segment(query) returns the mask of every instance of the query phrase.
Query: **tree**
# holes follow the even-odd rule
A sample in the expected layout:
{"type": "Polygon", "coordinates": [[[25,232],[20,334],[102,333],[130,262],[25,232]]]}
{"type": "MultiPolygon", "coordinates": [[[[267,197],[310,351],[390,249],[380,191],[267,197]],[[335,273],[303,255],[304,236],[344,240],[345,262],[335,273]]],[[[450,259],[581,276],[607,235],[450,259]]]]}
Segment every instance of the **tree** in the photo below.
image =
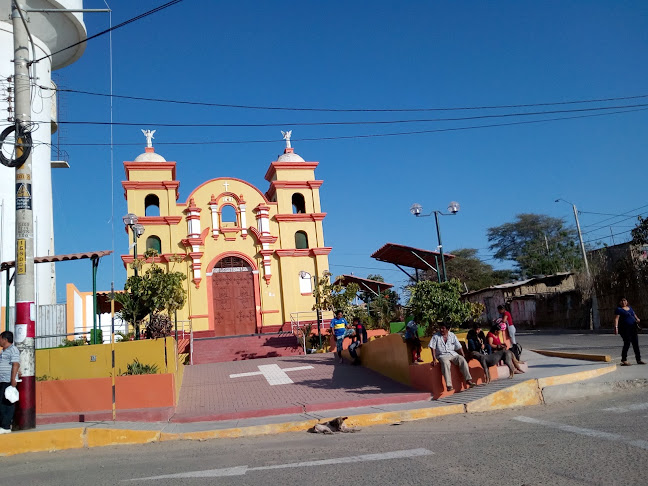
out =
{"type": "Polygon", "coordinates": [[[547,275],[563,271],[571,271],[579,269],[582,264],[578,246],[574,243],[577,237],[576,230],[571,227],[567,227],[563,219],[537,214],[518,214],[515,221],[488,229],[487,234],[490,245],[490,250],[495,251],[494,257],[499,260],[506,260],[513,261],[523,277],[543,274],[547,275]]]}
{"type": "Polygon", "coordinates": [[[353,313],[353,307],[352,303],[356,296],[359,290],[358,285],[354,283],[350,284],[345,287],[339,284],[335,284],[331,283],[331,272],[324,272],[324,274],[320,277],[314,290],[315,293],[316,303],[313,307],[313,310],[327,311],[335,311],[340,310],[348,317],[352,317],[353,313]]]}
{"type": "Polygon", "coordinates": [[[453,325],[460,325],[472,319],[478,318],[483,311],[483,305],[461,301],[462,285],[459,280],[454,279],[449,281],[440,283],[431,280],[421,281],[408,288],[410,295],[408,307],[415,320],[422,325],[427,325],[426,334],[430,335],[435,329],[435,325],[439,322],[444,322],[453,325]]]}
{"type": "MultiPolygon", "coordinates": [[[[477,290],[513,280],[515,277],[515,272],[511,270],[499,270],[495,271],[492,266],[484,262],[477,256],[478,250],[471,248],[457,249],[449,252],[456,257],[446,262],[446,267],[449,278],[459,280],[470,290],[477,290]]],[[[435,280],[436,276],[430,279],[435,280]]]]}
{"type": "Polygon", "coordinates": [[[636,245],[648,245],[648,219],[641,216],[637,216],[638,222],[636,227],[631,230],[632,239],[632,243],[636,245]]]}
{"type": "MultiPolygon", "coordinates": [[[[132,276],[127,279],[124,289],[125,293],[115,294],[115,300],[122,304],[122,309],[119,313],[120,318],[134,326],[137,336],[139,336],[139,327],[147,316],[155,323],[156,330],[152,333],[157,336],[163,333],[160,329],[168,329],[172,313],[183,307],[186,301],[186,292],[183,286],[186,275],[180,272],[173,272],[158,266],[153,259],[143,275],[132,276]],[[161,312],[166,312],[166,318],[160,316],[161,312]]],[[[147,250],[142,260],[147,261],[155,258],[158,253],[154,250],[147,250]]]]}
{"type": "MultiPolygon", "coordinates": [[[[368,311],[366,317],[362,322],[368,322],[386,330],[393,318],[394,314],[397,310],[400,297],[397,292],[390,288],[388,289],[381,289],[377,295],[368,290],[360,290],[358,296],[366,305],[368,311]]],[[[385,282],[384,278],[378,274],[368,274],[367,279],[381,282],[385,282]]],[[[362,317],[358,315],[353,317],[362,317]]]]}

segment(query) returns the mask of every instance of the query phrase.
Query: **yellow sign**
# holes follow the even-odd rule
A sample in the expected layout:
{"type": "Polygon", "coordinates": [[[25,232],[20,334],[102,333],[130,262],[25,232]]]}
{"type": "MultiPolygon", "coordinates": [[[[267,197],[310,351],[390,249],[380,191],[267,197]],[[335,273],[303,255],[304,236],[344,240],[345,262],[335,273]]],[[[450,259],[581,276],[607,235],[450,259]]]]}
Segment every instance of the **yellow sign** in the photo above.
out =
{"type": "Polygon", "coordinates": [[[27,198],[31,197],[31,195],[29,191],[28,184],[20,184],[17,191],[16,196],[17,197],[23,197],[27,198]]]}
{"type": "Polygon", "coordinates": [[[16,270],[18,274],[26,274],[26,239],[17,239],[17,251],[16,270]]]}

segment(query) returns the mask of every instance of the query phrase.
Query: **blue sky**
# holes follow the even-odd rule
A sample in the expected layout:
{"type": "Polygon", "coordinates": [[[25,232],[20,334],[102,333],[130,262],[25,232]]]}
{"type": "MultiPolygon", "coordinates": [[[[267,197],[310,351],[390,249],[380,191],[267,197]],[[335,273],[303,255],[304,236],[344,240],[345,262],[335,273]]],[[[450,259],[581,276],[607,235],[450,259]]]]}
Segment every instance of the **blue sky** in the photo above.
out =
{"type": "MultiPolygon", "coordinates": [[[[121,186],[124,160],[132,160],[143,151],[145,140],[139,128],[156,129],[154,147],[168,160],[177,161],[181,201],[203,180],[229,176],[244,179],[266,191],[265,170],[283,149],[280,130],[292,129],[295,150],[307,160],[320,161],[316,176],[325,181],[321,193],[327,246],[334,247],[329,259],[332,273],[382,273],[388,282],[401,283],[404,276],[396,269],[368,257],[387,241],[432,249],[437,245],[433,219],[415,219],[407,209],[416,201],[426,210],[445,209],[452,199],[461,203],[461,213],[441,220],[445,250],[475,247],[485,259],[491,258],[485,231],[528,211],[574,220],[569,205],[553,203],[558,196],[574,202],[582,211],[617,214],[648,205],[645,188],[648,111],[521,125],[385,137],[308,141],[299,139],[442,129],[578,115],[571,114],[383,125],[302,126],[298,123],[427,119],[625,105],[647,104],[648,97],[605,103],[485,110],[389,113],[345,113],[270,111],[174,105],[114,99],[113,120],[137,125],[114,127],[114,174],[111,180],[109,145],[78,146],[73,143],[110,143],[108,125],[66,124],[60,131],[61,148],[69,152],[70,169],[53,171],[56,253],[111,249],[114,241],[117,258],[103,261],[99,269],[99,289],[108,289],[114,274],[116,288],[122,288],[126,273],[118,256],[129,251],[120,217],[127,211],[121,186]],[[230,128],[164,127],[160,123],[282,124],[276,127],[230,128]],[[276,140],[271,143],[216,144],[207,142],[276,140]],[[111,221],[111,193],[115,199],[114,239],[111,221]]],[[[648,3],[644,1],[601,1],[397,2],[375,1],[326,2],[186,1],[112,32],[114,94],[218,103],[264,106],[342,108],[443,108],[542,103],[648,95],[648,3]]],[[[81,60],[55,73],[55,79],[64,88],[106,93],[110,91],[108,35],[90,41],[81,60]]],[[[62,121],[110,121],[109,99],[66,92],[61,95],[62,121]]],[[[58,300],[64,300],[66,281],[90,291],[92,270],[87,262],[57,264],[58,300]]],[[[135,2],[112,2],[114,25],[165,2],[142,0],[135,2]]],[[[108,27],[108,14],[86,14],[89,36],[108,27]]],[[[613,225],[616,244],[627,239],[632,219],[613,225]]],[[[610,243],[610,229],[606,227],[585,234],[585,239],[610,243]]],[[[586,232],[605,216],[583,213],[580,220],[586,232]]],[[[85,8],[102,8],[103,2],[86,0],[85,8]]]]}

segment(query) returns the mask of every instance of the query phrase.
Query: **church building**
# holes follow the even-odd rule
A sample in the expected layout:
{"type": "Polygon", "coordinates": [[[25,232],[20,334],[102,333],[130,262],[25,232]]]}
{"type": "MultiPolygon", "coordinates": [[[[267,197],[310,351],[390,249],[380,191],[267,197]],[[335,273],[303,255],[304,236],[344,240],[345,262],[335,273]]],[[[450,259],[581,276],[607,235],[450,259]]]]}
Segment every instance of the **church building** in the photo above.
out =
{"type": "MultiPolygon", "coordinates": [[[[142,258],[145,250],[154,249],[158,252],[157,263],[170,270],[186,273],[187,302],[178,313],[178,321],[191,321],[193,330],[215,336],[233,336],[290,330],[291,319],[302,313],[299,321],[313,320],[311,311],[314,304],[313,286],[316,278],[328,270],[328,255],[332,249],[324,244],[323,221],[326,215],[321,209],[319,189],[323,182],[314,176],[319,162],[307,162],[293,151],[290,140],[291,132],[284,133],[286,147],[283,154],[270,164],[265,175],[269,185],[264,193],[249,182],[230,177],[215,177],[192,189],[186,200],[179,200],[179,181],[176,174],[177,164],[156,153],[152,144],[153,132],[146,130],[147,144],[145,152],[131,161],[124,162],[126,180],[122,183],[129,213],[134,213],[145,230],[137,244],[138,257],[142,258]]],[[[133,275],[132,263],[135,258],[131,255],[121,255],[128,274],[133,275]]],[[[132,227],[128,230],[130,243],[134,238],[132,227]]]]}

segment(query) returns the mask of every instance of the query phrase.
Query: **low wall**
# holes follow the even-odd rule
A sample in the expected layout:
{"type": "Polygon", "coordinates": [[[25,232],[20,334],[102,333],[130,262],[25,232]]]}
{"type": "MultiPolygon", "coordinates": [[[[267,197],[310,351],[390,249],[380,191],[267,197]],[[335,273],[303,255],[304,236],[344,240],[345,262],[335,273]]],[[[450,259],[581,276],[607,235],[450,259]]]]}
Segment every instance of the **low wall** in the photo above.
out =
{"type": "MultiPolygon", "coordinates": [[[[428,346],[430,338],[421,338],[422,348],[421,357],[424,363],[410,363],[411,356],[401,334],[391,334],[368,342],[361,347],[359,353],[361,364],[394,380],[422,391],[430,392],[434,399],[451,395],[456,391],[460,391],[467,387],[459,370],[456,366],[451,366],[452,385],[455,391],[446,391],[441,372],[440,366],[431,367],[432,357],[431,351],[428,346]]],[[[469,359],[468,364],[474,381],[479,384],[485,382],[485,373],[477,360],[469,359]]],[[[492,379],[498,379],[508,375],[508,368],[495,366],[488,368],[492,379]]],[[[506,343],[510,346],[510,340],[506,331],[504,331],[506,343]]],[[[343,354],[346,358],[351,359],[346,349],[343,354]]]]}
{"type": "MultiPolygon", "coordinates": [[[[99,344],[36,350],[36,377],[47,375],[51,378],[58,380],[96,378],[111,377],[111,344],[99,344]]],[[[175,373],[177,360],[176,353],[176,342],[172,337],[162,339],[150,340],[128,341],[115,343],[115,366],[117,374],[121,374],[127,370],[127,365],[137,359],[141,364],[157,365],[159,373],[175,373]]]]}
{"type": "MultiPolygon", "coordinates": [[[[112,378],[90,378],[84,379],[44,381],[36,383],[36,415],[74,413],[85,413],[112,410],[112,378]]],[[[117,410],[171,407],[176,405],[176,390],[174,374],[166,374],[118,376],[115,381],[115,404],[117,410]]]]}

